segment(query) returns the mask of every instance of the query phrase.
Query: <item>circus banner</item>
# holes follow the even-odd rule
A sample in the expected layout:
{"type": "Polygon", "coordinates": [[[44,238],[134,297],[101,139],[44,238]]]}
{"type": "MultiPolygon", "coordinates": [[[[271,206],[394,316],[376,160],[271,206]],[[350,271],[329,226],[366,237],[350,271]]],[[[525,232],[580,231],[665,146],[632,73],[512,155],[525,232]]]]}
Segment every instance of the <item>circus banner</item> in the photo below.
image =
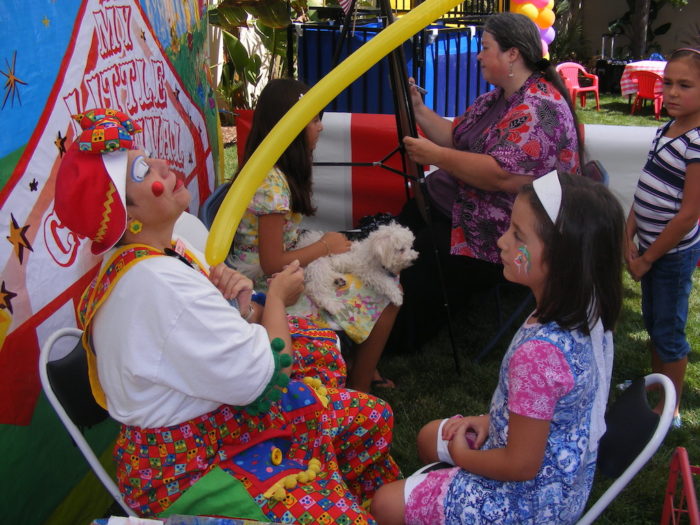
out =
{"type": "MultiPolygon", "coordinates": [[[[173,170],[184,176],[193,198],[189,209],[194,213],[213,188],[219,158],[218,121],[213,89],[210,83],[205,0],[4,0],[0,4],[0,17],[3,29],[0,38],[0,68],[2,91],[0,98],[0,228],[3,233],[0,251],[0,441],[3,451],[0,473],[5,482],[0,497],[3,519],[10,523],[44,523],[88,469],[51,413],[41,393],[36,362],[41,344],[56,328],[75,325],[74,304],[100,262],[90,254],[89,241],[68,231],[53,211],[54,180],[61,158],[79,130],[70,116],[92,107],[109,107],[122,110],[138,120],[145,132],[136,137],[138,145],[169,161],[173,170]]],[[[96,436],[104,448],[111,438],[96,436]]]]}

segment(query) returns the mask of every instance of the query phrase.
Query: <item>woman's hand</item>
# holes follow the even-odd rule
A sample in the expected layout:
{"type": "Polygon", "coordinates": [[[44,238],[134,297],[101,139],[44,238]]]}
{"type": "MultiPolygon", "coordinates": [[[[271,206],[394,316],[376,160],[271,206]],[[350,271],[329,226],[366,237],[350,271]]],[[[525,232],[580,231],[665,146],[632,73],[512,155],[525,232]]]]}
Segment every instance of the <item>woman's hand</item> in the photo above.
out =
{"type": "Polygon", "coordinates": [[[423,99],[421,95],[418,91],[415,86],[415,80],[412,76],[408,78],[410,97],[411,95],[411,100],[414,110],[415,111],[424,104],[423,99]]]}
{"type": "Polygon", "coordinates": [[[478,449],[482,446],[488,436],[490,418],[489,415],[482,415],[469,417],[455,416],[446,421],[442,431],[442,439],[449,441],[458,441],[461,445],[465,445],[469,448],[478,449]],[[474,432],[473,446],[470,446],[467,440],[467,433],[474,432]]]}
{"type": "Polygon", "coordinates": [[[414,138],[406,135],[403,139],[404,148],[411,160],[419,164],[426,165],[439,165],[443,155],[442,154],[443,147],[436,144],[428,139],[422,137],[414,138]]]}
{"type": "Polygon", "coordinates": [[[351,243],[344,234],[337,232],[326,232],[321,238],[319,242],[324,243],[328,250],[328,255],[344,253],[350,250],[351,246],[351,243]]]}
{"type": "Polygon", "coordinates": [[[240,312],[247,312],[251,301],[253,288],[253,284],[251,280],[240,273],[230,268],[224,263],[220,263],[210,268],[209,279],[217,288],[227,300],[237,299],[239,305],[240,312]]]}
{"type": "Polygon", "coordinates": [[[296,303],[304,289],[304,274],[298,260],[296,260],[285,266],[282,271],[274,274],[268,281],[268,297],[272,295],[280,298],[286,307],[290,306],[296,303]]]}

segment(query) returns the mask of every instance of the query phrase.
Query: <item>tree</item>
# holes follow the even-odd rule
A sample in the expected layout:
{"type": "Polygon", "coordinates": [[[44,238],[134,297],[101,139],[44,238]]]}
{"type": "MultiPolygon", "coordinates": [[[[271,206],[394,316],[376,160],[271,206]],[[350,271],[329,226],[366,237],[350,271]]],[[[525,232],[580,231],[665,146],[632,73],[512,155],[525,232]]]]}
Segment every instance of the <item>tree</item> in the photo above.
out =
{"type": "Polygon", "coordinates": [[[665,34],[670,29],[671,23],[663,24],[657,27],[652,27],[659,11],[666,5],[674,7],[681,7],[687,5],[688,0],[627,0],[628,11],[619,18],[609,22],[608,30],[614,34],[627,36],[630,42],[629,53],[633,58],[638,60],[646,57],[649,50],[654,48],[654,40],[656,36],[665,34]]]}
{"type": "Polygon", "coordinates": [[[287,50],[286,29],[293,17],[302,16],[306,13],[307,0],[223,0],[209,11],[209,23],[213,26],[220,28],[223,34],[224,61],[218,90],[229,109],[253,107],[256,95],[260,88],[269,78],[275,78],[283,75],[286,55],[294,50],[287,50]],[[243,37],[246,30],[254,35],[252,41],[243,37]]]}

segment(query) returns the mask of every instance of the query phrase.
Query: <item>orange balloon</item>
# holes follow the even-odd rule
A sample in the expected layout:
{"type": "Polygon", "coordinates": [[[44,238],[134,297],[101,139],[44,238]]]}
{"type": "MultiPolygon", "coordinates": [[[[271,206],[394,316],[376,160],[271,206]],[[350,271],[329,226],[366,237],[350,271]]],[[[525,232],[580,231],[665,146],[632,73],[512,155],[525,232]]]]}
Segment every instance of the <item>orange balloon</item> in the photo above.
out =
{"type": "Polygon", "coordinates": [[[536,22],[539,14],[539,10],[530,2],[522,4],[515,4],[511,10],[516,13],[522,14],[526,16],[532,20],[536,22]]]}
{"type": "Polygon", "coordinates": [[[542,29],[546,29],[552,26],[555,20],[555,14],[551,9],[545,8],[540,11],[538,16],[534,20],[538,27],[542,29]]]}

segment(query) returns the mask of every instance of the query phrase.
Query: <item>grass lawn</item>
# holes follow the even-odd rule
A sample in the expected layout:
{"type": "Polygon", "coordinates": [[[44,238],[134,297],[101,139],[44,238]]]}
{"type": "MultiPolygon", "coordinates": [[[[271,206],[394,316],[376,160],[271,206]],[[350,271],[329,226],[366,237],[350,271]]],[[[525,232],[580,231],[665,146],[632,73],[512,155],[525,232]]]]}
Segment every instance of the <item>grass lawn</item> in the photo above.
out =
{"type": "Polygon", "coordinates": [[[669,118],[664,109],[662,109],[659,122],[655,119],[653,111],[653,105],[649,102],[633,115],[630,115],[630,103],[627,96],[600,93],[600,111],[596,111],[595,104],[595,98],[591,96],[587,96],[587,103],[585,108],[581,108],[579,103],[577,103],[577,114],[580,121],[586,124],[621,125],[628,126],[658,126],[663,122],[669,118]]]}
{"type": "MultiPolygon", "coordinates": [[[[477,364],[472,360],[478,350],[496,330],[495,304],[492,297],[473,297],[471,305],[459,312],[453,312],[453,325],[457,351],[463,373],[457,374],[447,330],[443,330],[436,338],[417,351],[384,355],[380,364],[382,373],[397,383],[397,389],[375,392],[391,402],[396,420],[393,454],[406,476],[420,466],[415,449],[415,436],[422,425],[430,420],[455,414],[478,414],[488,411],[489,402],[497,381],[499,365],[513,332],[505,336],[486,358],[477,364]]],[[[683,428],[671,431],[659,451],[600,518],[597,523],[651,524],[659,522],[670,458],[675,447],[684,445],[688,450],[691,462],[700,463],[700,441],[697,437],[700,426],[700,363],[697,353],[691,354],[681,409],[684,421],[683,428]]],[[[622,316],[615,335],[615,356],[612,385],[649,373],[648,338],[642,324],[639,285],[625,275],[625,299],[622,316]]],[[[587,108],[578,110],[580,121],[589,124],[659,126],[649,105],[638,115],[630,116],[626,97],[604,94],[601,98],[601,111],[597,112],[589,97],[587,108]]],[[[696,272],[688,328],[691,345],[696,350],[700,348],[700,272],[696,272]]],[[[611,482],[597,477],[590,500],[595,500],[611,482]]],[[[235,170],[235,148],[230,147],[225,149],[228,175],[235,170]]],[[[509,297],[504,308],[512,307],[517,298],[509,297]]],[[[613,385],[611,397],[619,394],[613,385]]],[[[668,117],[663,112],[661,123],[668,117]]]]}

